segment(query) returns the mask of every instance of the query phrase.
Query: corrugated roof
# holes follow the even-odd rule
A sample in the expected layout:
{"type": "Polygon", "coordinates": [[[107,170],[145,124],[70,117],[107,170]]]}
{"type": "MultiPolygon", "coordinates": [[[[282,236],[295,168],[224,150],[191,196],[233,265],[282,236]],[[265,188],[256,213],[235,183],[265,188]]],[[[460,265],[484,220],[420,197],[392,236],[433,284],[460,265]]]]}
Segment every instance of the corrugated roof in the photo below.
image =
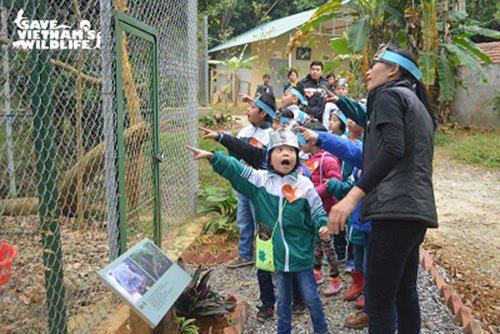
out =
{"type": "Polygon", "coordinates": [[[476,46],[482,50],[482,52],[489,56],[493,64],[494,63],[500,63],[500,42],[490,42],[488,43],[480,43],[476,45],[476,46]]]}
{"type": "Polygon", "coordinates": [[[255,42],[280,36],[292,30],[306,22],[317,9],[312,9],[307,11],[302,12],[282,18],[269,22],[260,25],[242,34],[235,37],[228,41],[213,48],[208,51],[210,53],[230,48],[255,42]]]}

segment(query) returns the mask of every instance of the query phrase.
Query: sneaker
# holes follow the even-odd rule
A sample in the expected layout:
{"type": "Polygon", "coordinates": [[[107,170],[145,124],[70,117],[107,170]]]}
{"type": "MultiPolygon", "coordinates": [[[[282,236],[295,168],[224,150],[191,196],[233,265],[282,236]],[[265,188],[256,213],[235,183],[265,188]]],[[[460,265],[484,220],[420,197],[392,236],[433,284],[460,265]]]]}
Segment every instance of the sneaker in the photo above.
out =
{"type": "Polygon", "coordinates": [[[226,265],[227,268],[234,269],[246,266],[252,265],[254,264],[254,260],[252,259],[244,259],[240,257],[237,257],[237,258],[230,262],[226,265]]]}
{"type": "Polygon", "coordinates": [[[369,324],[369,315],[363,312],[360,312],[355,315],[347,317],[344,323],[346,327],[356,329],[360,329],[368,326],[369,324]]]}
{"type": "Polygon", "coordinates": [[[297,315],[302,314],[304,313],[306,308],[305,304],[301,301],[300,302],[296,301],[294,301],[292,305],[292,307],[293,313],[297,315]]]}
{"type": "Polygon", "coordinates": [[[324,295],[327,297],[329,297],[338,294],[341,289],[343,285],[339,278],[340,277],[334,277],[336,278],[330,277],[328,281],[327,286],[324,291],[324,295]]]}
{"type": "Polygon", "coordinates": [[[260,305],[261,306],[257,306],[258,310],[256,317],[259,322],[261,322],[261,323],[273,318],[274,316],[274,306],[270,306],[260,305]]]}
{"type": "Polygon", "coordinates": [[[345,268],[345,272],[348,273],[353,272],[353,271],[355,267],[354,261],[352,260],[351,260],[347,262],[345,268]]]}
{"type": "Polygon", "coordinates": [[[317,284],[318,285],[322,284],[323,282],[323,276],[321,270],[314,269],[314,277],[317,284]]]}

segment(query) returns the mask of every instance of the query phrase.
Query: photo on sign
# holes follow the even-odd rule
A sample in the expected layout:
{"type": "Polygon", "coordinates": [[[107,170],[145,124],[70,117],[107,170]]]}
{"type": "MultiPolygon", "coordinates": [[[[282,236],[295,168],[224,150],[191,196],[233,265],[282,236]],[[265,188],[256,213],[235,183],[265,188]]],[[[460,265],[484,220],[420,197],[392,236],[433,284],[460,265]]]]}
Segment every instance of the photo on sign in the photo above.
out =
{"type": "Polygon", "coordinates": [[[107,272],[107,277],[126,298],[135,303],[140,300],[153,285],[155,281],[150,275],[143,270],[129,258],[126,258],[115,267],[107,272]]]}
{"type": "Polygon", "coordinates": [[[172,266],[172,262],[152,243],[144,243],[131,254],[130,257],[136,263],[145,271],[156,281],[172,266]]]}

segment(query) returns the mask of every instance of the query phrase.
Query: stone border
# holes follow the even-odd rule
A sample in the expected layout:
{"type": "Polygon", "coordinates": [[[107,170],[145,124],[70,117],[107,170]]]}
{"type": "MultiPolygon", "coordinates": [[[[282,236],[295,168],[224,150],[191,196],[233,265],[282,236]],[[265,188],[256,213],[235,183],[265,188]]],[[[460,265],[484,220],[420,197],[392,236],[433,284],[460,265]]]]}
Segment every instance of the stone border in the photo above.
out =
{"type": "Polygon", "coordinates": [[[463,328],[465,334],[484,334],[484,331],[482,330],[480,321],[472,317],[472,309],[464,304],[460,295],[455,291],[451,285],[447,284],[445,279],[439,270],[440,267],[436,264],[430,252],[422,247],[420,249],[420,264],[432,277],[435,284],[441,292],[443,299],[444,297],[445,302],[449,309],[463,328]]]}
{"type": "Polygon", "coordinates": [[[240,299],[233,295],[231,295],[227,298],[230,298],[236,300],[236,307],[234,311],[229,314],[229,316],[232,322],[230,326],[224,328],[224,334],[242,334],[247,319],[249,306],[248,303],[240,299]]]}

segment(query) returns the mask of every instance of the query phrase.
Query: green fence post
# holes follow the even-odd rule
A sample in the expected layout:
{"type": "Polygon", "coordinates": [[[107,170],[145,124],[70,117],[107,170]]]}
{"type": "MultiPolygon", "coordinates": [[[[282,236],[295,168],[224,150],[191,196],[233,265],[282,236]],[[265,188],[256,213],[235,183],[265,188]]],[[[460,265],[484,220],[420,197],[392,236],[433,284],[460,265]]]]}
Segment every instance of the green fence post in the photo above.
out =
{"type": "MultiPolygon", "coordinates": [[[[36,168],[38,179],[39,213],[41,225],[41,236],[43,251],[43,260],[45,272],[46,295],[48,312],[48,320],[50,333],[67,333],[67,326],[65,296],[65,288],[63,278],[62,252],[60,230],[58,218],[58,192],[56,182],[57,173],[55,162],[55,149],[53,143],[54,130],[52,124],[53,107],[51,102],[52,86],[50,80],[50,53],[45,50],[32,50],[30,56],[30,65],[32,69],[30,76],[30,82],[32,89],[31,109],[33,113],[34,135],[34,140],[36,155],[36,168]]],[[[32,1],[27,7],[28,17],[44,19],[47,9],[47,0],[39,0],[37,7],[32,1]]]]}

